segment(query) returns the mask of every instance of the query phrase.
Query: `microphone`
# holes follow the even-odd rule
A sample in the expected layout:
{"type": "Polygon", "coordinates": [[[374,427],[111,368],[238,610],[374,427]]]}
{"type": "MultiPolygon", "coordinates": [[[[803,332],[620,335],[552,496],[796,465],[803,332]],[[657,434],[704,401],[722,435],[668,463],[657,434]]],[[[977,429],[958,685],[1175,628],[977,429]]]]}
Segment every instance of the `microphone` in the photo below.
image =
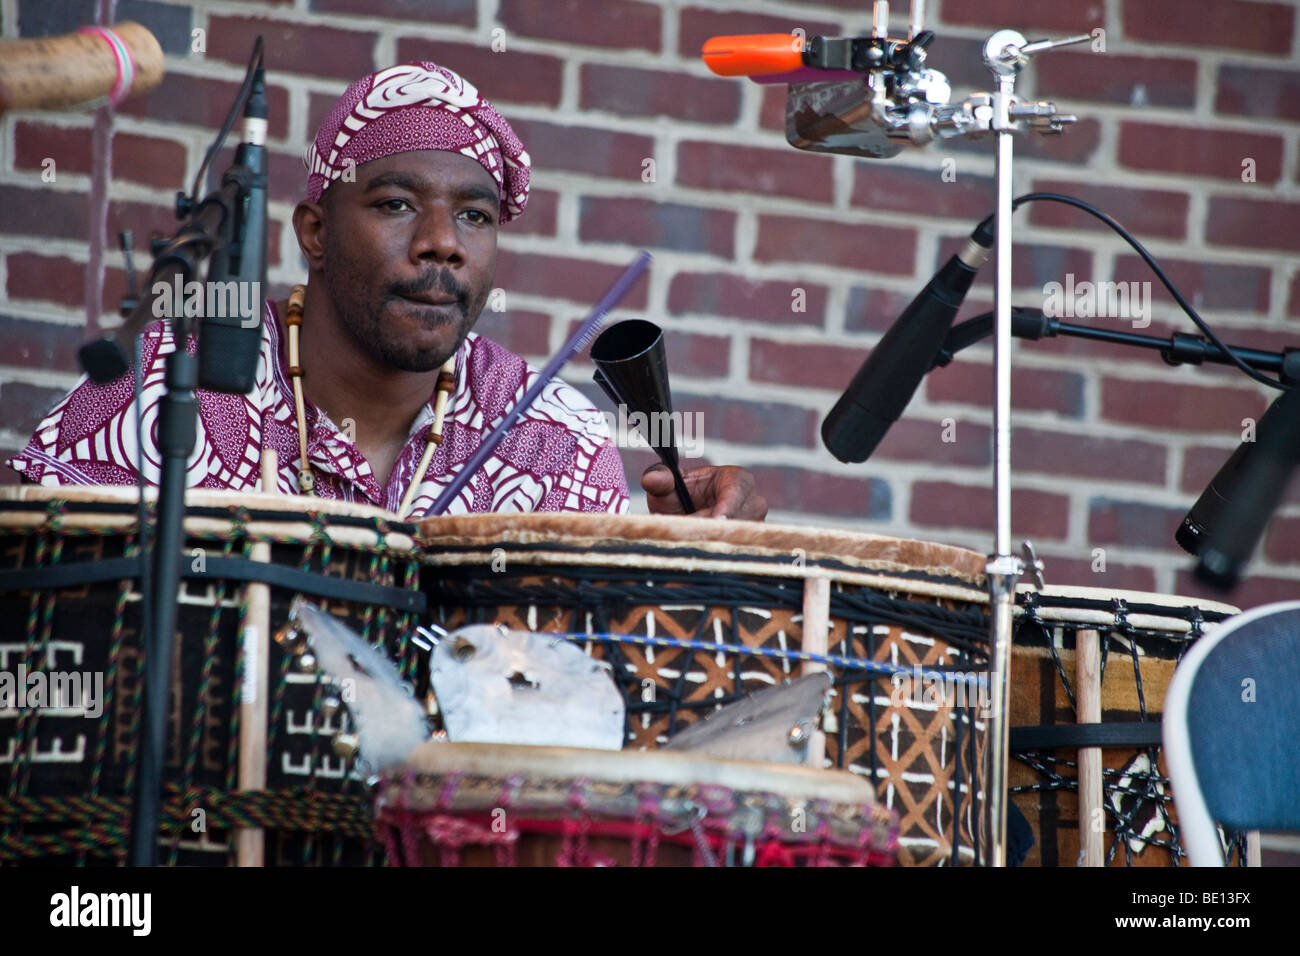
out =
{"type": "Polygon", "coordinates": [[[977,229],[959,252],[949,259],[910,303],[860,367],[843,394],[823,421],[821,432],[824,444],[842,462],[865,462],[910,401],[924,376],[934,365],[952,323],[979,267],[989,258],[991,243],[982,230],[977,229]]]}
{"type": "Polygon", "coordinates": [[[1278,396],[1258,423],[1254,442],[1243,442],[1224,464],[1186,516],[1175,537],[1179,545],[1199,558],[1195,573],[1198,579],[1226,591],[1235,585],[1284,492],[1291,473],[1300,456],[1300,391],[1291,389],[1278,396]]]}
{"type": "Polygon", "coordinates": [[[254,386],[261,346],[266,270],[267,206],[267,158],[266,151],[267,111],[264,69],[259,60],[245,108],[243,138],[236,151],[234,164],[223,179],[223,187],[233,182],[239,184],[239,198],[223,226],[223,243],[213,253],[210,264],[207,303],[199,327],[199,386],[212,391],[246,395],[254,386]]]}

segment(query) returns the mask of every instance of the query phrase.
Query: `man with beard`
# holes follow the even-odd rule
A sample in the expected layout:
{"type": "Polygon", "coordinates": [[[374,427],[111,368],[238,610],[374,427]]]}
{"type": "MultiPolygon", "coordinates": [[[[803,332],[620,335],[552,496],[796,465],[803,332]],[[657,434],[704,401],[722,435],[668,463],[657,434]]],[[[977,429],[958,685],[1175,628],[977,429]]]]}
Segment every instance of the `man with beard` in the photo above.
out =
{"type": "MultiPolygon", "coordinates": [[[[308,196],[293,212],[293,226],[309,271],[307,286],[289,300],[267,303],[256,387],[238,397],[199,390],[199,434],[187,471],[188,488],[257,489],[263,447],[277,451],[279,491],[362,502],[397,510],[409,496],[408,517],[421,517],[537,374],[521,359],[470,330],[487,302],[495,274],[498,227],[523,213],[529,191],[529,157],[507,122],[470,84],[451,71],[423,61],[395,66],[352,83],[330,113],[307,152],[308,196]],[[424,469],[420,468],[435,416],[439,369],[454,356],[442,439],[424,469]],[[299,326],[301,345],[296,365],[286,349],[289,321],[299,326]]],[[[629,500],[624,470],[603,418],[580,392],[553,380],[446,511],[627,511],[629,500]]],[[[158,482],[160,458],[152,437],[167,355],[175,346],[168,326],[160,321],[144,332],[144,447],[139,449],[130,375],[103,387],[84,379],[38,427],[27,447],[9,462],[27,481],[43,484],[135,484],[139,451],[146,482],[158,482]]],[[[763,519],[767,507],[747,470],[706,466],[686,472],[686,485],[701,515],[763,519]]],[[[652,513],[681,513],[667,469],[656,465],[641,477],[652,513]]]]}

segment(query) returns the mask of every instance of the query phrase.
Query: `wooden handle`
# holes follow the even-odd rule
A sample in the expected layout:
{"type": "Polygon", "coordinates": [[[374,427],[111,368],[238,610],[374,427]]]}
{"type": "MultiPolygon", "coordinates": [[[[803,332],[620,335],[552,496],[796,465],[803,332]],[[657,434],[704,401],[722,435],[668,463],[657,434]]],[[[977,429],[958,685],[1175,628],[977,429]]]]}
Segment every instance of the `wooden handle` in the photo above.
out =
{"type": "MultiPolygon", "coordinates": [[[[118,79],[118,63],[111,46],[102,36],[87,32],[75,32],[52,37],[0,40],[0,114],[13,110],[36,109],[74,109],[91,103],[108,94],[118,79]]],[[[163,53],[156,39],[148,29],[134,22],[121,22],[108,28],[120,38],[134,66],[135,75],[127,96],[140,95],[158,87],[164,73],[163,53]]]]}
{"type": "MultiPolygon", "coordinates": [[[[240,732],[238,768],[238,782],[240,791],[259,791],[266,787],[269,643],[271,639],[270,614],[270,589],[266,584],[252,583],[248,585],[247,608],[242,644],[245,670],[240,697],[240,732]]],[[[237,864],[242,867],[259,867],[264,865],[264,831],[260,828],[244,828],[236,831],[237,864]]],[[[278,464],[276,451],[266,448],[261,459],[262,491],[275,494],[277,486],[278,464]]],[[[251,547],[250,560],[269,564],[271,557],[269,542],[256,542],[251,547]]]]}
{"type": "MultiPolygon", "coordinates": [[[[1078,749],[1079,827],[1083,867],[1102,867],[1105,830],[1105,820],[1103,802],[1102,751],[1098,746],[1078,749]]],[[[1083,724],[1101,723],[1102,711],[1100,672],[1100,635],[1097,630],[1083,629],[1076,633],[1076,668],[1077,722],[1083,724]]]]}
{"type": "MultiPolygon", "coordinates": [[[[828,651],[828,638],[830,623],[830,578],[809,576],[804,583],[801,650],[824,657],[828,651]]],[[[825,733],[818,728],[813,734],[809,742],[807,757],[807,765],[816,769],[822,769],[825,756],[825,733]]],[[[800,675],[827,670],[823,663],[804,663],[800,669],[800,675]]]]}

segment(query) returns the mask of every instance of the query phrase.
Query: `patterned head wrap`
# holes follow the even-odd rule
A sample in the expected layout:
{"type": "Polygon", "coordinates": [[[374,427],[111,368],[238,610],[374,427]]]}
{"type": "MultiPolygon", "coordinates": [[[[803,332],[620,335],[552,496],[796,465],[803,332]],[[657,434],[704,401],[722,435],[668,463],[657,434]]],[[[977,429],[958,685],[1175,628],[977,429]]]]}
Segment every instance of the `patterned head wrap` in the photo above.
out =
{"type": "Polygon", "coordinates": [[[414,62],[391,67],[354,82],[337,102],[303,156],[308,170],[308,199],[318,203],[326,188],[349,168],[400,152],[430,149],[457,152],[478,161],[494,178],[501,193],[500,220],[504,223],[519,216],[527,203],[530,177],[530,158],[508,123],[471,83],[452,71],[429,62],[414,62]]]}

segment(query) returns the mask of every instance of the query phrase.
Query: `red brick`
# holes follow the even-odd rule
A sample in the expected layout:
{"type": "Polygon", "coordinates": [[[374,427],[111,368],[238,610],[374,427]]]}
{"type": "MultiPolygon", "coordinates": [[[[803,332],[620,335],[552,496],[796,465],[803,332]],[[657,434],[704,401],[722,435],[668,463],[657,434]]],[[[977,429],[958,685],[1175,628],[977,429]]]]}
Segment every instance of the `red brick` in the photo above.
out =
{"type": "Polygon", "coordinates": [[[1120,124],[1119,164],[1136,169],[1189,174],[1242,182],[1244,158],[1253,158],[1255,182],[1274,183],[1280,178],[1283,158],[1283,140],[1279,136],[1232,131],[1208,131],[1202,128],[1130,121],[1120,124]]]}
{"type": "MultiPolygon", "coordinates": [[[[204,131],[204,150],[223,123],[240,87],[240,83],[187,75],[173,70],[169,67],[165,82],[146,95],[127,99],[117,111],[123,114],[151,120],[197,127],[204,131]]],[[[268,86],[268,134],[271,139],[284,139],[288,130],[288,93],[284,87],[271,82],[268,86]]],[[[238,60],[245,64],[250,50],[244,49],[238,60]]]]}
{"type": "Polygon", "coordinates": [[[760,215],[759,220],[759,235],[753,258],[759,262],[782,261],[812,263],[894,275],[911,275],[915,268],[916,232],[910,228],[877,225],[849,224],[831,220],[818,220],[782,215],[760,215]]]}
{"type": "Polygon", "coordinates": [[[183,145],[172,140],[120,132],[115,133],[112,144],[112,165],[113,179],[130,181],[160,188],[174,190],[187,187],[191,184],[184,182],[187,174],[187,151],[183,145]]]}
{"type": "Polygon", "coordinates": [[[1189,107],[1195,106],[1198,64],[1193,59],[1108,53],[1074,52],[1059,50],[1035,59],[1032,69],[1035,74],[1035,89],[1068,112],[1071,99],[1119,103],[1136,106],[1189,107]]]}
{"type": "MultiPolygon", "coordinates": [[[[67,389],[38,386],[21,382],[7,381],[0,384],[0,405],[5,411],[5,425],[20,434],[31,433],[49,411],[65,396],[67,389]]],[[[0,458],[0,470],[10,470],[2,467],[6,456],[0,458]]]]}
{"type": "MultiPolygon", "coordinates": [[[[311,10],[323,13],[355,14],[371,17],[421,21],[442,26],[452,24],[470,26],[476,25],[476,0],[310,0],[311,10]]],[[[445,65],[438,59],[439,65],[445,65]]]]}
{"type": "Polygon", "coordinates": [[[704,437],[741,444],[757,444],[765,447],[784,446],[815,448],[818,444],[819,415],[811,409],[779,402],[731,399],[712,394],[673,391],[674,408],[681,411],[701,413],[704,437]]]}
{"type": "Polygon", "coordinates": [[[641,182],[645,160],[654,158],[654,142],[652,137],[588,127],[560,125],[534,120],[514,119],[512,125],[530,155],[535,169],[575,172],[641,182]]]}
{"type": "MultiPolygon", "coordinates": [[[[913,483],[909,521],[920,527],[963,528],[992,531],[994,527],[994,496],[990,486],[966,486],[948,482],[917,481],[913,483]]],[[[1067,496],[1031,489],[1012,489],[1012,534],[1037,538],[1062,539],[1068,535],[1069,513],[1069,500],[1067,496]]]]}
{"type": "Polygon", "coordinates": [[[1123,7],[1123,28],[1126,39],[1149,43],[1207,47],[1215,50],[1240,49],[1277,54],[1290,54],[1295,23],[1295,10],[1291,4],[1218,0],[1189,7],[1183,0],[1142,0],[1137,3],[1126,3],[1123,7]]]}
{"type": "Polygon", "coordinates": [[[883,332],[892,326],[911,299],[911,295],[883,289],[855,287],[851,291],[845,319],[845,331],[876,331],[883,332]]]}
{"type": "Polygon", "coordinates": [[[752,338],[750,342],[750,359],[748,376],[752,381],[838,391],[846,387],[866,356],[866,352],[834,345],[808,344],[796,344],[772,339],[752,338]]]}
{"type": "Polygon", "coordinates": [[[784,84],[763,84],[761,91],[761,99],[759,119],[760,128],[778,131],[784,139],[786,127],[786,109],[788,97],[788,86],[784,84]]]}
{"type": "Polygon", "coordinates": [[[690,7],[680,10],[678,54],[688,61],[702,62],[700,56],[703,45],[710,37],[755,34],[792,33],[797,28],[803,29],[805,36],[823,35],[842,36],[840,26],[836,21],[756,14],[741,10],[710,10],[690,7]]]}
{"type": "Polygon", "coordinates": [[[1087,557],[1082,559],[1071,559],[1053,555],[1043,556],[1045,581],[1050,586],[1061,586],[1092,587],[1107,590],[1131,590],[1151,593],[1156,591],[1156,577],[1154,569],[1148,566],[1118,563],[1114,559],[1114,549],[1103,549],[1104,570],[1095,560],[1089,547],[1087,557]]]}
{"type": "Polygon", "coordinates": [[[489,41],[483,44],[459,43],[415,37],[402,37],[397,42],[397,59],[400,63],[415,60],[429,60],[459,73],[477,87],[482,95],[495,103],[521,103],[557,106],[561,98],[563,81],[563,61],[558,56],[518,51],[511,48],[508,41],[505,51],[493,52],[489,41]]]}
{"type": "Polygon", "coordinates": [[[55,176],[61,171],[84,174],[91,172],[94,165],[92,151],[92,130],[88,127],[66,128],[33,121],[23,121],[14,123],[14,169],[42,171],[44,159],[51,158],[55,163],[55,176]]]}
{"type": "Polygon", "coordinates": [[[1210,243],[1266,249],[1283,249],[1293,252],[1300,251],[1300,228],[1297,223],[1300,212],[1300,202],[1284,202],[1277,199],[1252,199],[1218,196],[1211,197],[1206,227],[1206,238],[1210,243]]]}
{"type": "Polygon", "coordinates": [[[1214,387],[1107,377],[1102,380],[1101,403],[1101,416],[1108,420],[1140,425],[1147,425],[1164,430],[1173,429],[1220,433],[1239,432],[1241,419],[1248,417],[1258,418],[1265,408],[1264,402],[1256,392],[1247,388],[1214,387]]]}
{"type": "Polygon", "coordinates": [[[767,149],[736,145],[732,143],[684,142],[677,146],[677,180],[680,185],[711,190],[748,192],[772,196],[782,196],[818,202],[829,202],[832,198],[832,157],[785,149],[767,149]]]}
{"type": "MultiPolygon", "coordinates": [[[[502,249],[499,253],[495,284],[510,293],[533,294],[594,306],[624,269],[625,265],[613,265],[558,256],[523,253],[502,249]]],[[[646,276],[634,285],[619,307],[627,309],[644,308],[646,301],[649,269],[646,276]]]]}
{"type": "Polygon", "coordinates": [[[677,273],[669,286],[667,307],[672,314],[701,313],[789,325],[822,325],[828,293],[826,287],[811,283],[750,280],[740,276],[710,272],[706,273],[677,273]],[[793,311],[795,292],[801,288],[804,293],[804,312],[793,311]]]}
{"type": "Polygon", "coordinates": [[[726,336],[708,335],[682,332],[668,328],[664,331],[665,351],[671,373],[687,376],[712,377],[720,378],[728,376],[730,361],[730,338],[726,336]]]}
{"type": "Polygon", "coordinates": [[[294,75],[333,77],[350,82],[374,70],[373,51],[377,35],[371,32],[311,24],[294,23],[257,17],[213,16],[209,19],[207,54],[212,58],[242,65],[248,62],[253,37],[260,34],[265,41],[265,62],[267,70],[294,75]]]}
{"type": "MultiPolygon", "coordinates": [[[[1196,309],[1232,309],[1265,313],[1269,310],[1271,273],[1267,267],[1178,259],[1161,255],[1159,259],[1160,266],[1183,295],[1196,309]]],[[[1115,281],[1152,281],[1152,298],[1172,303],[1172,299],[1145,263],[1138,256],[1129,254],[1117,256],[1114,273],[1115,281]]],[[[1236,333],[1224,331],[1230,343],[1236,333]]]]}
{"type": "MultiPolygon", "coordinates": [[[[1035,180],[1032,190],[1064,193],[1086,201],[1112,216],[1141,240],[1152,237],[1185,238],[1189,200],[1186,193],[1152,189],[1136,189],[1064,180],[1035,180]]],[[[1113,236],[1108,227],[1093,217],[1075,208],[1056,202],[1033,202],[1030,221],[1037,225],[1074,229],[1101,230],[1113,236]]]]}
{"type": "Polygon", "coordinates": [[[1146,502],[1119,501],[1107,498],[1094,498],[1089,503],[1089,518],[1087,538],[1089,546],[1108,545],[1157,548],[1169,550],[1174,547],[1174,535],[1186,513],[1186,507],[1169,507],[1146,502]]]}
{"type": "MultiPolygon", "coordinates": [[[[1235,444],[1232,448],[1203,446],[1191,446],[1184,451],[1180,490],[1194,497],[1199,497],[1231,455],[1235,449],[1235,444]]],[[[1281,501],[1285,504],[1300,504],[1300,481],[1292,480],[1281,501]]],[[[1237,433],[1231,437],[1239,438],[1242,430],[1238,429],[1237,433]]]]}
{"type": "MultiPolygon", "coordinates": [[[[26,252],[11,252],[7,258],[7,277],[6,292],[9,298],[51,302],[79,309],[84,308],[85,300],[86,264],[61,256],[50,256],[26,252]]],[[[126,289],[125,272],[119,269],[107,268],[105,274],[102,307],[105,312],[116,314],[126,289]]],[[[136,282],[143,283],[145,277],[140,276],[136,282]]]]}
{"type": "Polygon", "coordinates": [[[0,339],[5,345],[4,364],[55,371],[82,372],[76,354],[87,337],[83,327],[62,325],[33,319],[23,319],[0,312],[0,339]]]}
{"type": "MultiPolygon", "coordinates": [[[[1084,414],[1084,378],[1076,373],[1020,366],[1012,369],[1012,408],[1016,409],[1053,411],[1070,418],[1080,418],[1084,414]]],[[[949,366],[932,371],[927,377],[926,394],[929,402],[958,403],[980,407],[991,407],[994,387],[993,371],[990,365],[960,357],[949,366]]]]}
{"type": "Polygon", "coordinates": [[[1149,441],[1116,439],[1054,430],[1018,427],[1013,429],[1012,446],[1016,471],[1023,473],[1040,473],[1164,485],[1168,453],[1164,446],[1149,441]]]}
{"type": "Polygon", "coordinates": [[[872,453],[872,461],[886,460],[930,463],[953,466],[988,466],[992,460],[992,430],[986,425],[964,420],[952,420],[950,431],[946,418],[903,418],[893,424],[879,445],[872,453]],[[950,436],[953,441],[944,441],[945,436],[950,436]]]}
{"type": "Polygon", "coordinates": [[[1300,121],[1300,71],[1257,67],[1226,63],[1219,68],[1215,110],[1221,113],[1300,121]]]}
{"type": "Polygon", "coordinates": [[[544,4],[531,0],[500,0],[498,20],[510,34],[603,47],[659,51],[661,42],[661,13],[656,5],[632,0],[552,0],[544,4]]]}
{"type": "Polygon", "coordinates": [[[516,309],[497,312],[485,307],[475,324],[474,331],[498,343],[518,355],[526,357],[550,357],[549,335],[551,318],[548,314],[516,309]]]}
{"type": "Polygon", "coordinates": [[[855,163],[851,204],[871,209],[913,213],[921,215],[972,220],[972,226],[996,208],[995,182],[987,177],[963,174],[958,162],[955,181],[944,181],[942,168],[925,170],[888,165],[877,161],[863,160],[855,163]]]}
{"type": "Polygon", "coordinates": [[[521,217],[506,224],[502,227],[504,235],[539,235],[552,236],[556,235],[559,194],[553,190],[530,189],[527,205],[521,217]]]}
{"type": "Polygon", "coordinates": [[[1300,578],[1281,578],[1264,576],[1251,573],[1256,559],[1246,566],[1245,577],[1234,590],[1226,594],[1203,585],[1192,576],[1192,559],[1188,558],[1188,569],[1177,572],[1176,585],[1178,594],[1189,597],[1197,597],[1229,604],[1245,610],[1267,604],[1285,601],[1293,601],[1300,597],[1300,578]]]}
{"type": "MultiPolygon", "coordinates": [[[[1013,27],[1018,30],[1052,31],[1064,35],[1071,35],[1089,32],[1093,27],[1104,26],[1104,3],[1056,6],[1047,4],[1027,5],[1021,0],[943,0],[940,11],[942,23],[946,25],[983,26],[994,28],[1013,27]]],[[[933,13],[928,13],[926,26],[933,29],[933,13]]],[[[900,11],[905,12],[907,6],[900,3],[900,11]]]]}
{"type": "Polygon", "coordinates": [[[729,258],[734,255],[735,212],[671,203],[658,203],[643,199],[586,196],[581,199],[579,230],[580,240],[626,243],[670,249],[680,252],[705,253],[729,258]]]}
{"type": "Polygon", "coordinates": [[[85,194],[64,192],[53,189],[0,184],[0,208],[5,210],[5,232],[10,235],[30,235],[85,240],[88,233],[89,200],[85,194]]]}
{"type": "MultiPolygon", "coordinates": [[[[1300,518],[1283,518],[1275,516],[1269,523],[1264,541],[1263,553],[1271,562],[1300,564],[1300,518]]],[[[1296,595],[1300,598],[1300,582],[1297,582],[1296,595]]],[[[1291,484],[1295,486],[1296,482],[1293,476],[1291,484]]]]}
{"type": "Polygon", "coordinates": [[[602,110],[621,116],[666,116],[693,122],[731,124],[739,117],[741,84],[733,79],[715,79],[657,70],[638,69],[601,64],[584,64],[581,70],[580,108],[587,110],[602,110]]]}
{"type": "Polygon", "coordinates": [[[770,509],[884,521],[891,517],[892,497],[889,485],[881,479],[832,475],[789,466],[759,466],[748,469],[754,474],[757,490],[767,499],[770,509]]]}

